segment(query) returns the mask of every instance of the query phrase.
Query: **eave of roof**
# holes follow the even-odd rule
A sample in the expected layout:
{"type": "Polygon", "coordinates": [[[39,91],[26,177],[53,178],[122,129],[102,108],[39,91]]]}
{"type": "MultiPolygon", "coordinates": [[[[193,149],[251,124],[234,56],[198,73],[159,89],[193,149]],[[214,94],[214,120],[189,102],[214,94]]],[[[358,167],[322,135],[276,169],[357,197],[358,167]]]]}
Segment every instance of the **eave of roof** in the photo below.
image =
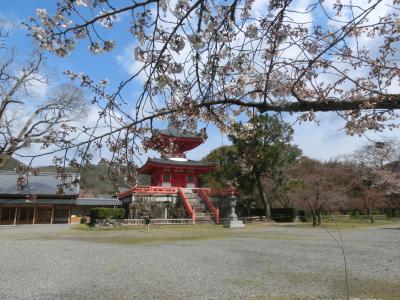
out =
{"type": "Polygon", "coordinates": [[[159,130],[155,130],[155,132],[160,134],[162,135],[179,138],[195,139],[199,139],[203,140],[203,136],[199,133],[192,132],[176,129],[178,128],[172,127],[170,127],[165,129],[159,130]]]}
{"type": "Polygon", "coordinates": [[[122,204],[121,203],[118,199],[114,198],[79,198],[77,199],[76,200],[76,205],[81,206],[119,206],[122,204]]]}
{"type": "Polygon", "coordinates": [[[187,160],[189,161],[176,161],[167,159],[157,158],[149,158],[145,164],[138,171],[139,173],[144,174],[152,168],[163,167],[173,167],[185,169],[202,170],[209,170],[214,169],[216,165],[215,164],[211,162],[197,161],[187,160]]]}
{"type": "Polygon", "coordinates": [[[121,202],[115,198],[89,198],[67,199],[38,199],[34,201],[30,201],[27,199],[23,199],[0,199],[0,205],[59,205],[65,205],[88,206],[121,206],[121,202]]]}

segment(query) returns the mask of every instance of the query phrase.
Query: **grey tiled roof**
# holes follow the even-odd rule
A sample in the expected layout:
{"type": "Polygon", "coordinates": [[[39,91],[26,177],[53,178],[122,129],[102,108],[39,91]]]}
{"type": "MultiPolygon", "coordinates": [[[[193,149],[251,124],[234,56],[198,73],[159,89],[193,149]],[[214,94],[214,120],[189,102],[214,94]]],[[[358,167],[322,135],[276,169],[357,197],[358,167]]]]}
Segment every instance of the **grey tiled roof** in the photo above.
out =
{"type": "Polygon", "coordinates": [[[184,130],[177,129],[176,127],[170,127],[165,129],[155,131],[161,134],[174,137],[191,138],[202,138],[201,134],[184,130]]]}
{"type": "Polygon", "coordinates": [[[29,194],[52,196],[75,196],[79,194],[79,174],[74,173],[64,174],[50,173],[40,172],[36,174],[30,173],[22,175],[13,171],[0,171],[0,195],[31,195],[29,194]],[[18,184],[19,181],[22,184],[18,184]]]}
{"type": "Polygon", "coordinates": [[[28,200],[29,199],[20,199],[22,198],[14,199],[2,199],[4,198],[0,199],[0,205],[76,205],[76,199],[37,199],[37,200],[33,202],[28,200]]]}

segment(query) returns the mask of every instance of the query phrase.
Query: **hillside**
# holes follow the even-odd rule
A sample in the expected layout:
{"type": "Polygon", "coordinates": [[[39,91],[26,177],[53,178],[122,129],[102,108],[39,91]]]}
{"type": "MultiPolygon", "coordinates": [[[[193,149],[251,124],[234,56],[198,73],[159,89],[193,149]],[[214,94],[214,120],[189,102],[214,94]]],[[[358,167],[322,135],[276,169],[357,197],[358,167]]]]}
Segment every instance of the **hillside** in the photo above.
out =
{"type": "Polygon", "coordinates": [[[0,170],[15,170],[17,166],[22,164],[23,166],[23,163],[22,163],[17,160],[13,158],[12,158],[8,161],[7,161],[5,165],[3,166],[5,167],[0,167],[0,170]]]}

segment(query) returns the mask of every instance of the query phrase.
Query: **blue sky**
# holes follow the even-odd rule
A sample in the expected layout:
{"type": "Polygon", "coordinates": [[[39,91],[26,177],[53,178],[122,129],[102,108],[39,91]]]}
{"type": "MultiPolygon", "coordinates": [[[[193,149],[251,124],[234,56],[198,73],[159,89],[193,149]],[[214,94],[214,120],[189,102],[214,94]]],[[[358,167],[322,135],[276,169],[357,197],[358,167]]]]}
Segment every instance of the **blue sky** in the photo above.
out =
{"type": "MultiPolygon", "coordinates": [[[[52,84],[69,81],[62,73],[67,69],[77,73],[82,72],[86,73],[96,80],[109,79],[111,89],[128,76],[129,69],[134,62],[131,50],[135,42],[132,36],[128,32],[128,18],[123,19],[110,31],[104,33],[117,41],[117,48],[113,52],[99,55],[92,55],[87,52],[88,42],[84,40],[71,55],[65,58],[57,57],[49,53],[47,55],[47,71],[52,74],[52,84]]],[[[302,149],[305,155],[322,160],[328,160],[351,152],[369,139],[377,140],[384,136],[398,136],[398,131],[384,132],[378,134],[371,132],[361,137],[351,137],[346,135],[343,129],[344,123],[335,113],[318,113],[319,124],[313,123],[295,124],[294,142],[302,149]]],[[[36,8],[45,8],[51,13],[55,8],[56,1],[50,0],[37,0],[33,1],[21,0],[8,1],[0,0],[0,20],[6,20],[17,25],[23,21],[27,21],[29,16],[34,15],[36,8]]],[[[202,145],[187,155],[193,159],[199,159],[207,154],[211,150],[219,146],[229,144],[228,139],[222,135],[213,126],[209,126],[208,131],[209,139],[202,145]]],[[[15,47],[20,55],[27,55],[32,49],[32,44],[30,38],[22,26],[18,26],[8,43],[15,47]]],[[[141,90],[141,82],[137,83],[125,91],[126,95],[134,95],[141,90]]],[[[295,118],[291,116],[288,121],[293,122],[295,118]]],[[[45,160],[40,160],[36,162],[44,164],[45,160]]]]}

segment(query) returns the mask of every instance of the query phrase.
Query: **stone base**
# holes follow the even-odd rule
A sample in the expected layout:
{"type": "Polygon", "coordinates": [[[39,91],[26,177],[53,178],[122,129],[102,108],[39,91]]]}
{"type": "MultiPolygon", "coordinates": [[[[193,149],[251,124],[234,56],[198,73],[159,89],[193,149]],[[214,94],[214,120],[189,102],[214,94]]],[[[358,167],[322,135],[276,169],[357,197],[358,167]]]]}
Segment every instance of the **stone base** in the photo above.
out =
{"type": "Polygon", "coordinates": [[[226,228],[241,228],[245,227],[245,226],[241,220],[227,220],[226,222],[225,220],[223,227],[226,228]]]}

